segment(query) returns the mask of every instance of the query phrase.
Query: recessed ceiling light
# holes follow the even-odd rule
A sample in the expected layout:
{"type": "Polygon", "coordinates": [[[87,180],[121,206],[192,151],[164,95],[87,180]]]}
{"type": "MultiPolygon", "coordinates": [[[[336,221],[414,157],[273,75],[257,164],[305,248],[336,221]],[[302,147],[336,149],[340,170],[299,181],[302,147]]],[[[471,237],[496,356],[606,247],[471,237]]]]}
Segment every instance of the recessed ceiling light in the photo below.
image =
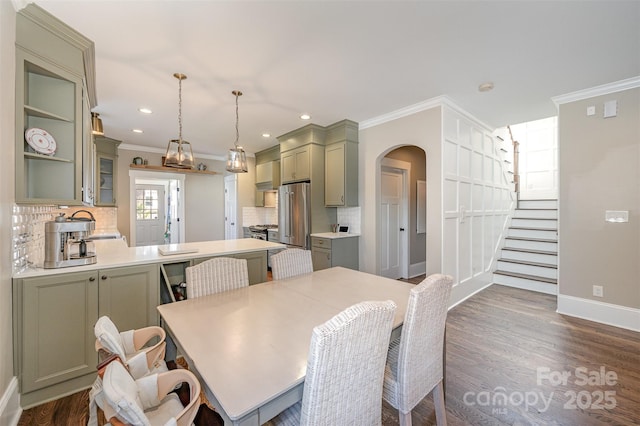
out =
{"type": "Polygon", "coordinates": [[[143,113],[144,114],[152,114],[152,110],[148,108],[142,107],[140,109],[139,107],[139,112],[143,113]]]}
{"type": "Polygon", "coordinates": [[[264,133],[261,135],[265,138],[268,138],[272,136],[268,133],[264,133]]]}
{"type": "Polygon", "coordinates": [[[139,129],[132,129],[132,132],[137,133],[143,133],[143,130],[139,129]]]}
{"type": "Polygon", "coordinates": [[[478,86],[478,90],[481,92],[485,92],[490,91],[494,88],[494,84],[491,82],[487,82],[483,83],[478,86]]]}
{"type": "Polygon", "coordinates": [[[312,117],[308,114],[302,114],[300,117],[300,119],[304,120],[308,120],[312,117]]]}

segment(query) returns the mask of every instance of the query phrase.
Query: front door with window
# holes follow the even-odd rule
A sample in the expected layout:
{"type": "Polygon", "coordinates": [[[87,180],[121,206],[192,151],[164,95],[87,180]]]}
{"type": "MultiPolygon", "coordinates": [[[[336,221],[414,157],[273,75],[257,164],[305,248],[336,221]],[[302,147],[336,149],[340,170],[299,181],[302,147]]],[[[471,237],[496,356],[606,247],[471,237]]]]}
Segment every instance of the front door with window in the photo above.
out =
{"type": "Polygon", "coordinates": [[[136,184],[136,246],[158,245],[165,243],[165,189],[163,185],[136,184]]]}

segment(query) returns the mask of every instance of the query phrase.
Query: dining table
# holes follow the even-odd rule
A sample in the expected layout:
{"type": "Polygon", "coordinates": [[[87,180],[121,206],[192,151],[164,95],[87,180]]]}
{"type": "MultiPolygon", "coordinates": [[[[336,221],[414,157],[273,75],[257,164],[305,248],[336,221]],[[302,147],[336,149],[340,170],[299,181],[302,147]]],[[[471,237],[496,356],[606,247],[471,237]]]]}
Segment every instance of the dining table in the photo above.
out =
{"type": "Polygon", "coordinates": [[[363,301],[392,300],[396,305],[391,340],[400,334],[412,284],[342,267],[334,267],[287,279],[267,282],[225,292],[158,306],[163,326],[192,371],[199,379],[208,401],[222,417],[226,425],[258,425],[263,424],[302,399],[309,347],[313,328],[327,321],[348,307],[363,301]]]}

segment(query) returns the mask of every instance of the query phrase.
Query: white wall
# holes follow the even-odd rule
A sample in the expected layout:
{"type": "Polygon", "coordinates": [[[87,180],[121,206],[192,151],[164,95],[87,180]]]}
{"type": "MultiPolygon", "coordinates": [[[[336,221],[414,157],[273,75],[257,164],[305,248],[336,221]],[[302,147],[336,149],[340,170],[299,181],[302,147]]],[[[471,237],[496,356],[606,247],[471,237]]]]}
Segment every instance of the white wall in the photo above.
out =
{"type": "Polygon", "coordinates": [[[430,108],[379,123],[362,123],[359,135],[360,201],[362,216],[360,247],[360,269],[366,272],[379,273],[378,231],[377,226],[380,159],[390,150],[403,145],[416,145],[426,152],[427,206],[426,274],[442,272],[453,276],[455,282],[450,304],[456,304],[491,283],[493,260],[505,227],[507,216],[513,203],[497,144],[488,128],[444,98],[426,103],[430,108]]]}
{"type": "Polygon", "coordinates": [[[223,174],[208,175],[187,174],[185,184],[185,242],[209,241],[214,240],[224,240],[225,236],[224,221],[224,183],[223,174]]]}
{"type": "Polygon", "coordinates": [[[7,1],[0,1],[0,144],[3,154],[3,158],[7,159],[0,168],[0,355],[0,425],[11,424],[16,422],[20,412],[17,397],[17,382],[13,375],[12,311],[11,269],[12,226],[11,222],[14,197],[14,179],[15,169],[13,160],[15,153],[14,133],[15,123],[15,33],[16,14],[11,2],[7,1]]]}

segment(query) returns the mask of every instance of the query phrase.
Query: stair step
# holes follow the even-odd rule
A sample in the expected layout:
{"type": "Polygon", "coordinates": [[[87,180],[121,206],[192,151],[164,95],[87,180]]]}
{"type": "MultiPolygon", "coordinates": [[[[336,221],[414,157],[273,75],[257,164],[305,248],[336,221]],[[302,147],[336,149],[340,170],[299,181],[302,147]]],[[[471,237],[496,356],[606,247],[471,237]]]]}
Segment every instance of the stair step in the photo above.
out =
{"type": "Polygon", "coordinates": [[[548,264],[557,266],[557,252],[552,251],[536,250],[517,248],[506,248],[506,247],[501,250],[501,259],[513,261],[522,261],[531,264],[548,264]]]}
{"type": "Polygon", "coordinates": [[[513,217],[511,221],[511,227],[543,229],[549,230],[550,229],[557,230],[557,219],[528,218],[524,219],[524,218],[513,217]]]}
{"type": "Polygon", "coordinates": [[[497,284],[550,294],[557,294],[557,279],[542,278],[528,275],[502,271],[495,271],[493,277],[493,282],[497,284]]]}
{"type": "Polygon", "coordinates": [[[546,209],[557,209],[557,199],[541,199],[539,200],[519,200],[518,204],[518,208],[527,209],[535,209],[539,208],[546,209]]]}
{"type": "Polygon", "coordinates": [[[506,237],[504,249],[515,249],[538,250],[552,252],[557,253],[557,241],[553,240],[541,239],[528,238],[512,237],[506,237]]]}
{"type": "Polygon", "coordinates": [[[536,239],[543,239],[548,240],[557,241],[558,237],[557,231],[555,230],[536,229],[512,227],[507,230],[507,237],[516,237],[536,239]]]}
{"type": "Polygon", "coordinates": [[[530,262],[519,260],[513,260],[500,258],[497,262],[497,269],[501,271],[530,275],[536,277],[557,279],[557,265],[538,262],[530,262]]]}
{"type": "Polygon", "coordinates": [[[558,216],[558,209],[516,209],[513,216],[514,218],[529,219],[550,219],[557,220],[558,216]]]}

